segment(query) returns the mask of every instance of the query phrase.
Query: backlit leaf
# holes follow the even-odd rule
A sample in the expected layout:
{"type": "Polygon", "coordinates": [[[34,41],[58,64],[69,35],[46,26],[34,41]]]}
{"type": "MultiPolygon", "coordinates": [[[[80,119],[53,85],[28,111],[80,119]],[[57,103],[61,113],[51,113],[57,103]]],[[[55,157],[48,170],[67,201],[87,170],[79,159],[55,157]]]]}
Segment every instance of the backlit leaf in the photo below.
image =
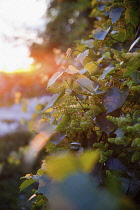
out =
{"type": "Polygon", "coordinates": [[[57,100],[61,100],[59,99],[63,97],[62,96],[65,94],[65,90],[62,91],[62,92],[55,94],[51,97],[47,105],[44,109],[43,112],[47,110],[57,103],[59,101],[57,100]]]}
{"type": "Polygon", "coordinates": [[[124,136],[125,132],[120,128],[118,128],[115,132],[117,138],[122,138],[124,136]]]}
{"type": "Polygon", "coordinates": [[[66,52],[66,56],[69,57],[70,57],[71,53],[72,53],[72,49],[70,48],[68,48],[66,52]]]}
{"type": "Polygon", "coordinates": [[[50,139],[50,142],[56,145],[60,143],[64,140],[65,136],[65,135],[59,132],[54,132],[56,133],[53,133],[50,139]]]}
{"type": "Polygon", "coordinates": [[[113,23],[114,23],[120,18],[121,14],[124,9],[125,8],[115,8],[111,9],[111,10],[109,14],[109,18],[111,18],[112,22],[113,23]]]}
{"type": "Polygon", "coordinates": [[[110,29],[110,27],[108,27],[107,30],[104,31],[102,28],[96,28],[98,29],[94,30],[93,35],[95,39],[100,40],[104,40],[106,36],[110,29]]]}
{"type": "Polygon", "coordinates": [[[88,56],[89,52],[89,50],[85,50],[85,51],[79,54],[76,59],[76,62],[80,62],[83,66],[84,59],[88,56]]]}
{"type": "Polygon", "coordinates": [[[114,68],[114,67],[109,66],[105,68],[102,75],[98,78],[100,79],[104,79],[108,73],[112,71],[114,68]]]}
{"type": "Polygon", "coordinates": [[[111,88],[107,90],[105,94],[103,99],[103,103],[105,107],[106,109],[107,107],[107,113],[109,113],[117,109],[123,105],[126,100],[126,99],[128,95],[128,91],[129,90],[125,89],[121,92],[118,88],[112,87],[111,88]]]}
{"type": "Polygon", "coordinates": [[[73,65],[69,65],[67,69],[66,68],[66,72],[70,74],[74,74],[79,73],[79,69],[78,71],[73,65]]]}
{"type": "Polygon", "coordinates": [[[84,75],[80,75],[76,81],[82,88],[87,90],[88,91],[93,93],[93,92],[97,91],[97,90],[100,86],[100,84],[96,82],[94,82],[85,76],[84,75]]]}
{"type": "Polygon", "coordinates": [[[47,87],[47,88],[53,84],[54,84],[57,79],[64,73],[62,72],[56,72],[49,80],[47,87]]]}
{"type": "Polygon", "coordinates": [[[98,66],[99,65],[94,62],[91,62],[87,63],[84,67],[84,69],[86,69],[90,72],[88,73],[92,73],[98,66]]]}

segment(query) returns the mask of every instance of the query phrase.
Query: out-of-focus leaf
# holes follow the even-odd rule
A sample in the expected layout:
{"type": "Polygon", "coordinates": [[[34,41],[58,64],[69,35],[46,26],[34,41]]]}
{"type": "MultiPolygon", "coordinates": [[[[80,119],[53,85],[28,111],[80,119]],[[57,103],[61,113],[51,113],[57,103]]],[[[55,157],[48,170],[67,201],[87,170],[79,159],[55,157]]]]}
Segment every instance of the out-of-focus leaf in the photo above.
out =
{"type": "Polygon", "coordinates": [[[50,139],[50,142],[56,145],[60,143],[64,140],[65,136],[65,135],[59,132],[54,132],[56,133],[53,133],[50,139]]]}
{"type": "Polygon", "coordinates": [[[51,192],[52,184],[52,180],[48,177],[46,175],[42,175],[42,177],[41,175],[38,181],[39,182],[38,191],[38,192],[43,194],[44,195],[49,199],[51,192]]]}
{"type": "Polygon", "coordinates": [[[119,31],[118,36],[118,41],[123,42],[126,40],[127,31],[124,29],[123,29],[119,31]]]}
{"type": "Polygon", "coordinates": [[[130,52],[137,43],[138,41],[139,43],[140,37],[138,37],[131,45],[128,52],[130,52]]]}
{"type": "Polygon", "coordinates": [[[79,69],[78,71],[73,65],[69,65],[65,72],[69,73],[70,74],[74,74],[79,73],[79,69]]]}
{"type": "Polygon", "coordinates": [[[74,173],[76,173],[79,171],[87,172],[87,173],[91,171],[92,167],[93,168],[99,157],[99,151],[90,151],[86,152],[83,152],[81,155],[77,156],[76,156],[72,153],[63,153],[53,156],[50,157],[46,162],[46,166],[47,170],[46,173],[47,173],[49,177],[53,178],[55,180],[61,180],[68,176],[69,176],[74,173]]]}
{"type": "Polygon", "coordinates": [[[128,76],[134,72],[136,69],[137,71],[140,66],[140,62],[139,58],[135,57],[137,58],[132,58],[127,64],[126,70],[124,74],[124,76],[128,76]]]}
{"type": "Polygon", "coordinates": [[[93,40],[94,39],[87,39],[89,40],[85,40],[84,43],[88,48],[93,48],[93,43],[94,45],[93,40]]]}
{"type": "Polygon", "coordinates": [[[109,18],[111,18],[112,22],[113,23],[114,23],[120,18],[121,14],[124,9],[125,8],[115,8],[111,9],[109,14],[109,18]]]}
{"type": "Polygon", "coordinates": [[[41,121],[43,122],[38,123],[37,131],[43,136],[46,138],[49,138],[52,134],[54,132],[55,126],[46,121],[41,121]]]}
{"type": "Polygon", "coordinates": [[[107,107],[107,113],[113,112],[115,110],[122,106],[126,100],[126,99],[128,95],[128,90],[127,88],[122,91],[121,92],[118,88],[112,87],[106,91],[104,96],[103,99],[103,103],[105,107],[106,109],[107,107]]]}
{"type": "Polygon", "coordinates": [[[45,121],[43,121],[37,124],[39,125],[36,128],[37,132],[38,130],[38,134],[36,134],[30,142],[29,146],[23,158],[25,163],[31,166],[35,161],[39,153],[49,140],[49,139],[53,133],[55,129],[55,126],[54,126],[49,123],[45,121]]]}
{"type": "Polygon", "coordinates": [[[92,7],[94,7],[94,6],[97,2],[97,0],[92,0],[91,3],[92,7]]]}
{"type": "Polygon", "coordinates": [[[64,73],[62,72],[57,72],[49,79],[48,83],[47,88],[51,86],[51,85],[55,83],[55,81],[64,73]]]}
{"type": "Polygon", "coordinates": [[[86,173],[90,172],[97,162],[97,161],[99,157],[98,154],[99,156],[99,151],[93,151],[95,152],[91,151],[86,151],[85,153],[84,151],[80,158],[81,167],[83,172],[88,172],[86,173]]]}
{"type": "Polygon", "coordinates": [[[136,71],[130,75],[134,80],[136,83],[140,83],[140,72],[138,71],[136,71]]]}
{"type": "Polygon", "coordinates": [[[94,29],[93,35],[95,39],[100,40],[104,40],[110,29],[110,27],[108,27],[107,30],[104,31],[102,28],[97,28],[95,31],[94,29]]]}
{"type": "Polygon", "coordinates": [[[85,50],[85,51],[79,54],[76,59],[76,62],[80,62],[83,66],[84,59],[88,56],[89,52],[89,50],[85,50]]]}
{"type": "Polygon", "coordinates": [[[101,189],[101,188],[97,189],[95,185],[96,185],[95,180],[90,176],[87,174],[79,173],[69,177],[61,182],[58,182],[54,183],[53,188],[52,194],[49,201],[50,209],[51,210],[56,210],[56,209],[60,210],[64,209],[71,210],[86,210],[84,209],[91,210],[101,210],[105,209],[110,210],[115,210],[119,209],[119,203],[118,198],[117,198],[106,190],[101,189]]]}
{"type": "Polygon", "coordinates": [[[28,179],[26,180],[21,184],[19,188],[20,188],[20,192],[35,182],[36,181],[32,179],[28,179]]]}
{"type": "Polygon", "coordinates": [[[128,178],[120,177],[119,179],[121,182],[122,187],[125,193],[128,195],[133,197],[136,196],[140,189],[140,182],[138,178],[137,177],[133,178],[128,178]]]}
{"type": "Polygon", "coordinates": [[[66,56],[69,57],[71,56],[72,50],[71,48],[68,48],[66,52],[66,56]]]}
{"type": "Polygon", "coordinates": [[[139,21],[139,13],[138,15],[139,11],[140,10],[136,10],[132,8],[130,9],[131,8],[127,8],[125,12],[125,20],[127,24],[130,23],[135,27],[138,25],[139,21]]]}
{"type": "Polygon", "coordinates": [[[98,67],[98,63],[97,65],[96,62],[91,62],[87,63],[84,67],[84,69],[87,69],[89,73],[92,73],[94,70],[95,69],[98,67]]]}
{"type": "Polygon", "coordinates": [[[85,76],[84,75],[80,75],[76,81],[82,88],[88,90],[86,91],[92,92],[92,93],[97,91],[97,90],[100,86],[100,84],[96,82],[94,82],[85,76]]]}
{"type": "Polygon", "coordinates": [[[140,189],[140,183],[139,179],[135,177],[136,178],[132,178],[130,181],[129,186],[127,193],[129,195],[133,197],[136,196],[140,189]]]}
{"type": "Polygon", "coordinates": [[[129,188],[130,180],[129,178],[120,177],[119,180],[121,181],[121,185],[124,192],[127,193],[129,188]]]}
{"type": "Polygon", "coordinates": [[[100,113],[100,114],[96,116],[96,125],[99,127],[108,134],[112,132],[115,128],[114,124],[110,121],[107,119],[106,118],[106,114],[104,113],[100,113]]]}
{"type": "Polygon", "coordinates": [[[60,97],[61,99],[64,94],[65,94],[65,90],[64,90],[61,92],[53,95],[48,102],[47,106],[43,109],[43,113],[44,112],[46,111],[58,102],[59,99],[60,101],[60,97]]]}
{"type": "Polygon", "coordinates": [[[98,78],[100,79],[104,79],[108,73],[112,71],[114,68],[114,67],[109,66],[105,68],[102,75],[98,78]]]}

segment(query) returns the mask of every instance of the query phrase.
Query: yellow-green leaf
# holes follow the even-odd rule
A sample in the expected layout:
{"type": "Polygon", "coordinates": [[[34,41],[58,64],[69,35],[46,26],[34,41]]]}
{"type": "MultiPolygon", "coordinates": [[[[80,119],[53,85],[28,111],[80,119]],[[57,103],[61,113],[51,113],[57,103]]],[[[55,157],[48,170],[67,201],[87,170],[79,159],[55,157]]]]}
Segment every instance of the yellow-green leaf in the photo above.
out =
{"type": "Polygon", "coordinates": [[[59,181],[74,173],[78,173],[80,171],[87,173],[91,171],[98,159],[99,155],[99,151],[88,151],[86,152],[85,152],[81,155],[75,155],[72,153],[64,153],[58,154],[54,156],[49,157],[47,161],[46,162],[46,171],[47,175],[54,179],[59,181]]]}
{"type": "Polygon", "coordinates": [[[90,72],[88,73],[93,73],[94,71],[98,66],[99,65],[95,63],[97,62],[91,62],[87,63],[84,67],[84,69],[86,69],[90,72]]]}
{"type": "Polygon", "coordinates": [[[82,154],[80,158],[81,166],[82,164],[82,169],[83,171],[88,173],[89,172],[91,171],[97,162],[99,156],[99,152],[97,149],[96,151],[92,152],[94,151],[87,151],[82,154]]]}
{"type": "Polygon", "coordinates": [[[35,180],[31,179],[27,179],[29,180],[25,180],[20,186],[20,192],[35,182],[35,180]]]}

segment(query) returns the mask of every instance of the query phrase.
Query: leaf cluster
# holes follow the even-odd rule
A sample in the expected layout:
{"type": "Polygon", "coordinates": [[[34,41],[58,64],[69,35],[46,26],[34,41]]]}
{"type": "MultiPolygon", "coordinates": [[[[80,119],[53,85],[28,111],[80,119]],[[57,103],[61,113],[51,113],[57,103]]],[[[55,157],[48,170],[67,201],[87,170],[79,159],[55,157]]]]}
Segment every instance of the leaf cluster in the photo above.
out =
{"type": "MultiPolygon", "coordinates": [[[[54,133],[53,140],[50,138],[46,146],[46,150],[50,147],[52,143],[59,146],[61,142],[65,142],[68,147],[75,154],[49,157],[43,165],[44,169],[43,175],[39,175],[41,179],[45,175],[47,180],[44,184],[49,183],[41,192],[39,186],[39,192],[44,194],[50,201],[50,209],[56,209],[57,203],[61,209],[83,209],[82,204],[84,206],[88,199],[93,198],[94,190],[90,188],[94,182],[96,186],[95,189],[98,201],[103,199],[98,196],[99,191],[103,197],[107,197],[105,203],[107,209],[135,209],[134,205],[124,205],[123,197],[121,200],[120,195],[127,195],[136,200],[140,191],[140,175],[138,171],[140,156],[140,90],[139,85],[140,81],[139,42],[139,24],[140,8],[135,6],[140,1],[124,1],[120,0],[106,1],[99,1],[91,0],[91,6],[92,10],[90,16],[96,18],[93,28],[87,40],[83,39],[78,43],[74,50],[68,48],[65,57],[65,62],[62,69],[53,75],[48,82],[47,88],[55,92],[42,112],[42,118],[54,127],[54,133]],[[100,151],[96,166],[92,162],[93,170],[82,171],[82,166],[86,164],[86,168],[92,159],[88,151],[88,158],[83,158],[85,149],[90,149],[96,157],[96,151],[100,151]],[[82,182],[84,192],[89,191],[88,198],[82,199],[83,194],[78,191],[79,187],[82,182]],[[53,186],[55,202],[51,201],[52,197],[49,194],[50,190],[49,186],[53,186]],[[70,184],[76,184],[77,199],[72,196],[74,193],[70,184]],[[117,181],[111,181],[115,186],[112,190],[110,180],[107,187],[106,183],[109,178],[117,181]],[[114,199],[115,205],[108,204],[108,199],[114,199]],[[96,178],[92,183],[88,183],[90,176],[96,178]],[[110,195],[111,189],[115,196],[111,198],[110,195]],[[66,198],[67,203],[61,202],[66,198]],[[53,184],[51,180],[55,180],[53,184]],[[102,192],[102,187],[105,191],[102,192]],[[57,200],[56,195],[59,196],[57,200]]],[[[89,201],[88,209],[104,209],[98,202],[97,206],[92,206],[89,201]]],[[[63,151],[68,150],[64,145],[63,151]]]]}

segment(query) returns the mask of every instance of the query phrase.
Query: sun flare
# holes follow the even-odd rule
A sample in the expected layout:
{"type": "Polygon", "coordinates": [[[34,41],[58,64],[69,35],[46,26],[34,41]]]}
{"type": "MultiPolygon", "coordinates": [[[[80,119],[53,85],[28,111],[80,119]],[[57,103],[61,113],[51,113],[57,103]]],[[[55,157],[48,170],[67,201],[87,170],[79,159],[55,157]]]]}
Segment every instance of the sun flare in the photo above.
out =
{"type": "Polygon", "coordinates": [[[33,65],[34,59],[28,56],[27,48],[23,46],[17,47],[14,48],[14,47],[7,45],[8,46],[4,46],[3,50],[0,53],[0,72],[12,73],[17,72],[25,72],[32,71],[33,69],[33,65]]]}
{"type": "Polygon", "coordinates": [[[32,0],[0,0],[0,9],[1,7],[0,14],[0,72],[5,72],[9,73],[18,72],[26,72],[34,70],[34,60],[29,55],[29,51],[28,46],[31,46],[31,43],[38,41],[38,36],[37,38],[38,30],[43,31],[45,27],[45,21],[42,16],[45,14],[46,8],[46,0],[38,0],[40,1],[32,0]]]}

